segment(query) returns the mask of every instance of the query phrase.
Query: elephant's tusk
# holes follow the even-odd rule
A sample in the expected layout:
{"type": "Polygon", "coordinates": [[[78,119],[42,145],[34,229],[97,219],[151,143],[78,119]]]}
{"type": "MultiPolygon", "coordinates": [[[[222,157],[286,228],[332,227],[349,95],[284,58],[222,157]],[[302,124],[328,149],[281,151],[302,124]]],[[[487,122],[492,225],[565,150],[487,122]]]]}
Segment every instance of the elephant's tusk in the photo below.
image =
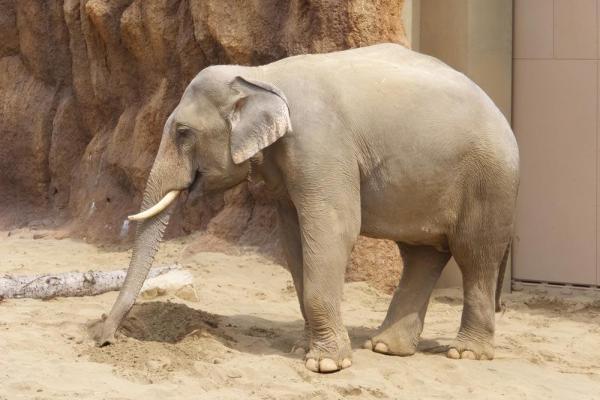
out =
{"type": "Polygon", "coordinates": [[[139,213],[134,215],[128,216],[128,219],[132,221],[138,221],[146,219],[154,216],[160,213],[165,209],[176,199],[180,192],[179,190],[172,190],[165,195],[160,201],[150,208],[139,213]]]}

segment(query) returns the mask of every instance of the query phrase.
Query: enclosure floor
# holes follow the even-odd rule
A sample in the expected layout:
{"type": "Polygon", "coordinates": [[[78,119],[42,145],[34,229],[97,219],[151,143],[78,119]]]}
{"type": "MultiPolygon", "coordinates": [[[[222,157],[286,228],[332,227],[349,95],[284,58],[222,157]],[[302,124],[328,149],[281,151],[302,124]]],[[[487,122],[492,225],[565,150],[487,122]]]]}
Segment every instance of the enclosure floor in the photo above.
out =
{"type": "MultiPolygon", "coordinates": [[[[0,303],[0,399],[340,399],[344,398],[369,399],[598,399],[600,391],[600,300],[597,295],[558,298],[522,292],[505,296],[506,311],[497,315],[496,359],[492,361],[451,360],[434,351],[449,342],[458,330],[462,305],[460,290],[438,290],[433,295],[418,353],[410,357],[389,357],[359,348],[383,319],[390,297],[362,282],[346,284],[343,312],[354,348],[352,368],[334,374],[318,375],[305,370],[300,356],[288,353],[294,342],[300,338],[303,326],[290,276],[286,270],[254,254],[228,255],[217,253],[188,254],[185,240],[173,240],[162,245],[156,264],[178,261],[193,273],[199,302],[188,302],[172,295],[138,302],[132,311],[116,344],[101,349],[94,347],[86,332],[86,324],[109,310],[117,294],[109,293],[97,297],[38,300],[5,300],[0,303]]],[[[126,267],[129,252],[99,248],[70,239],[56,240],[53,234],[34,240],[33,231],[0,232],[0,273],[22,274],[126,267]]]]}

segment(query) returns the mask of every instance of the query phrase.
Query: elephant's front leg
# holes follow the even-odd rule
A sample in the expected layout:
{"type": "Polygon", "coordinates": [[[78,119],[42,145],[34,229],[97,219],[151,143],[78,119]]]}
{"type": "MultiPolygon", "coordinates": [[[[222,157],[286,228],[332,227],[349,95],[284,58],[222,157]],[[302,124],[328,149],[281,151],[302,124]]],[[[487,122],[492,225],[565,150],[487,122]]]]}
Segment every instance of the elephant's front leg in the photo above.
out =
{"type": "Polygon", "coordinates": [[[310,349],[306,356],[306,367],[313,372],[331,372],[351,366],[351,348],[349,338],[341,316],[341,304],[346,266],[348,264],[352,248],[360,230],[360,207],[358,202],[341,201],[333,204],[320,201],[312,207],[304,205],[299,211],[302,238],[303,258],[303,294],[304,308],[311,332],[310,349]]]}

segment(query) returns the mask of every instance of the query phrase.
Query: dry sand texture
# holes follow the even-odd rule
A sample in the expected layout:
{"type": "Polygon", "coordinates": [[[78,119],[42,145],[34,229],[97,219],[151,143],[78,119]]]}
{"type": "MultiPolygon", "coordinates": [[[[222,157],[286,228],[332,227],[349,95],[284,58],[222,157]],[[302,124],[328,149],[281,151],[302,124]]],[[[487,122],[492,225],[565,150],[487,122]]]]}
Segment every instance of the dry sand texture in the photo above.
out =
{"type": "MultiPolygon", "coordinates": [[[[85,298],[64,298],[47,301],[29,300],[5,300],[0,303],[0,399],[400,399],[600,399],[600,300],[598,295],[560,300],[523,292],[506,297],[507,311],[497,315],[497,358],[492,361],[449,360],[431,350],[448,342],[458,330],[461,308],[461,296],[458,290],[436,291],[433,296],[419,353],[405,358],[384,356],[360,349],[360,345],[383,319],[390,297],[362,282],[348,283],[345,290],[344,315],[355,348],[353,368],[331,375],[317,375],[306,370],[299,356],[287,353],[301,334],[302,324],[289,272],[255,255],[234,256],[217,253],[190,254],[183,251],[189,239],[169,241],[163,245],[157,259],[158,264],[178,261],[193,273],[200,302],[188,302],[172,295],[138,302],[126,322],[120,340],[112,347],[95,348],[85,333],[85,324],[108,311],[117,293],[85,298]]],[[[14,231],[10,237],[0,231],[0,271],[19,274],[94,269],[111,269],[127,265],[129,253],[125,251],[108,251],[68,239],[52,239],[52,234],[35,241],[30,231],[14,231]]]]}

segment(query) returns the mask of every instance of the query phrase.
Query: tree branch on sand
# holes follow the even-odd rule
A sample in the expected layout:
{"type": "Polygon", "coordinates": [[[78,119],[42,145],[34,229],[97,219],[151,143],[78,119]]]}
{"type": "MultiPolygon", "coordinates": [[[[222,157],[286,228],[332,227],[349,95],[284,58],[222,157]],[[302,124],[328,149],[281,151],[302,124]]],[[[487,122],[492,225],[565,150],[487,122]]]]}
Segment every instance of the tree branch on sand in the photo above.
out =
{"type": "MultiPolygon", "coordinates": [[[[92,296],[107,292],[120,290],[124,282],[127,270],[115,270],[111,271],[70,272],[57,274],[47,274],[24,276],[16,276],[6,275],[0,276],[0,299],[19,298],[50,299],[56,297],[69,297],[92,296]]],[[[148,279],[174,271],[182,270],[178,264],[162,266],[152,268],[148,275],[148,279]]]]}

